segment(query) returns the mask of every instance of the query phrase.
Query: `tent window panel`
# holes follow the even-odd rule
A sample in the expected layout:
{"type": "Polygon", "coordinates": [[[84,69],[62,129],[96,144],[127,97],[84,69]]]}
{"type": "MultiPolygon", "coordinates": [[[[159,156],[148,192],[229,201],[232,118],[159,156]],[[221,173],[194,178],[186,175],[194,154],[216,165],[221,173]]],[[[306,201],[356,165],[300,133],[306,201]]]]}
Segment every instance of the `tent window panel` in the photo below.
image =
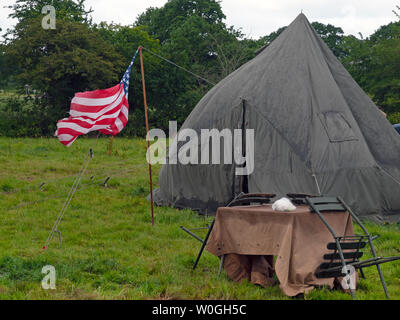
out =
{"type": "Polygon", "coordinates": [[[320,119],[324,127],[329,138],[330,142],[337,142],[354,141],[358,140],[350,124],[342,113],[338,112],[331,111],[320,114],[320,119]]]}

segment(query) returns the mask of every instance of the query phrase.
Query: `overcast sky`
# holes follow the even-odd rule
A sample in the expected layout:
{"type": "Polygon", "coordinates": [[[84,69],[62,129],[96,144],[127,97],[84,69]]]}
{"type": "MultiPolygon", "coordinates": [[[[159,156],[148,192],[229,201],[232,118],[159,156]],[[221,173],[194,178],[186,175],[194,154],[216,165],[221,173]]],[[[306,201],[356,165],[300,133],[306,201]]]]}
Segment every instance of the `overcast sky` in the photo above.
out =
{"type": "MultiPolygon", "coordinates": [[[[268,34],[282,26],[288,25],[302,10],[311,22],[318,21],[326,24],[329,23],[342,28],[346,34],[358,35],[360,31],[366,38],[381,26],[397,19],[392,11],[400,4],[400,0],[382,0],[376,1],[354,0],[238,0],[222,0],[222,7],[227,18],[226,23],[242,29],[248,37],[257,38],[268,34]]],[[[109,22],[113,21],[122,24],[132,24],[137,16],[149,6],[159,7],[165,4],[167,0],[86,0],[87,5],[93,9],[93,17],[95,22],[105,21],[109,22]]],[[[16,1],[8,0],[0,0],[0,28],[5,29],[13,25],[14,21],[7,18],[10,11],[2,6],[12,4],[16,1]]]]}

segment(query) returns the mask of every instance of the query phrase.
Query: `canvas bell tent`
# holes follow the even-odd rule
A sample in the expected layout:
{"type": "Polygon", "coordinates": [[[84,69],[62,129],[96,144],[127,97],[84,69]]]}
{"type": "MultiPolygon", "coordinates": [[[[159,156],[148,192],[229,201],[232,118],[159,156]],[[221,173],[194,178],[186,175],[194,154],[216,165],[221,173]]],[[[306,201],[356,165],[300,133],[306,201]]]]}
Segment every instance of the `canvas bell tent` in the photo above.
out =
{"type": "Polygon", "coordinates": [[[192,129],[199,133],[203,129],[254,129],[254,171],[247,176],[235,175],[236,164],[164,164],[160,174],[160,188],[154,192],[156,204],[193,209],[211,214],[220,206],[224,206],[240,192],[259,193],[275,193],[279,196],[294,193],[318,194],[340,196],[361,216],[391,221],[400,219],[400,137],[377,107],[353,79],[315,31],[302,13],[275,41],[250,61],[224,79],[203,97],[180,129],[192,129]]]}

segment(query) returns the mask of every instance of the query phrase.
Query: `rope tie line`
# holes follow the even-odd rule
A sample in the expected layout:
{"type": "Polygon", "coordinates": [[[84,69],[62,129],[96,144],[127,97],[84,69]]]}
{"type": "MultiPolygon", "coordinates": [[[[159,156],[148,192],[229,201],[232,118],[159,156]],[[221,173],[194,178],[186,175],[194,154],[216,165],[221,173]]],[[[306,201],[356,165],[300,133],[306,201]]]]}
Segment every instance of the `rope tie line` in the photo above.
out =
{"type": "MultiPolygon", "coordinates": [[[[74,195],[78,189],[79,185],[86,170],[89,164],[93,157],[93,148],[90,148],[89,153],[84,161],[80,170],[77,175],[71,188],[69,192],[66,200],[57,218],[47,239],[42,249],[47,250],[49,244],[53,237],[55,233],[59,233],[59,239],[61,240],[61,234],[58,228],[65,214],[66,210],[67,210],[74,195]]],[[[96,141],[94,147],[97,146],[97,143],[101,134],[100,132],[97,136],[96,141]]],[[[60,247],[61,243],[60,241],[60,247]]]]}
{"type": "Polygon", "coordinates": [[[59,234],[58,228],[59,224],[60,224],[65,214],[66,210],[67,210],[72,199],[77,190],[82,178],[82,177],[86,170],[90,162],[93,157],[93,151],[94,150],[90,149],[89,153],[82,166],[69,192],[66,200],[64,203],[63,207],[62,207],[58,216],[46,241],[44,247],[43,245],[43,250],[47,249],[50,242],[53,238],[54,235],[57,231],[59,234]]]}
{"type": "Polygon", "coordinates": [[[141,48],[147,52],[172,65],[188,73],[197,78],[202,80],[207,83],[213,86],[217,85],[216,84],[193,72],[167,59],[158,54],[157,54],[150,50],[145,48],[146,47],[141,46],[141,48]]]}

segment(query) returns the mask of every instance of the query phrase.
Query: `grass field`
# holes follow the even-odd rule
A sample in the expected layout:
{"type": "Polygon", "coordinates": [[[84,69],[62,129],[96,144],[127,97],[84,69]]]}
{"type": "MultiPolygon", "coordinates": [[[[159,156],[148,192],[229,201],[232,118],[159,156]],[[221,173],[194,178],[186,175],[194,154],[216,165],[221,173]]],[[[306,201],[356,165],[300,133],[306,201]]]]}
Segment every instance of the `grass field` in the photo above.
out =
{"type": "MultiPolygon", "coordinates": [[[[78,139],[71,148],[65,148],[55,139],[18,139],[0,138],[0,299],[268,299],[287,299],[277,286],[265,289],[246,283],[234,283],[224,274],[218,278],[218,259],[207,252],[203,255],[199,268],[193,273],[192,266],[200,244],[180,230],[181,224],[190,227],[202,227],[211,220],[202,218],[190,211],[180,211],[170,208],[156,208],[156,226],[151,227],[150,206],[146,198],[148,194],[147,167],[145,160],[145,141],[138,139],[115,139],[111,155],[107,154],[108,139],[78,139]],[[62,247],[58,248],[58,240],[56,236],[46,252],[42,248],[77,173],[91,146],[94,151],[94,157],[82,182],[82,187],[75,196],[60,226],[63,239],[62,247]],[[41,272],[44,265],[53,265],[57,272],[57,290],[42,290],[41,281],[44,276],[41,272]],[[106,188],[101,185],[107,176],[111,177],[106,188]],[[46,183],[40,191],[39,185],[46,183]]],[[[381,226],[368,224],[369,230],[382,235],[376,242],[378,253],[383,256],[400,255],[400,224],[381,226]]],[[[358,292],[359,299],[384,299],[384,294],[375,268],[366,269],[367,280],[361,280],[358,292]]],[[[400,300],[400,262],[382,266],[393,299],[400,300]]],[[[350,295],[326,289],[316,289],[304,299],[351,299],[350,295]]],[[[159,167],[155,167],[154,185],[157,186],[159,167]]]]}

